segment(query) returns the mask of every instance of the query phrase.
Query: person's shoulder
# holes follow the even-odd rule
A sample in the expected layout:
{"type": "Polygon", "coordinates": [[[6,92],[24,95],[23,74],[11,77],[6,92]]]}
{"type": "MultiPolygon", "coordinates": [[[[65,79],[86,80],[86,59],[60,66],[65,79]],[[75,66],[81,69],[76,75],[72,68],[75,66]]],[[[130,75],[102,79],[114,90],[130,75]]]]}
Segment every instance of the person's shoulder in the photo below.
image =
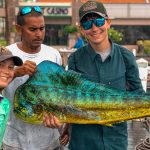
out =
{"type": "Polygon", "coordinates": [[[87,50],[87,45],[84,46],[76,50],[75,52],[71,53],[71,56],[70,54],[69,59],[82,60],[84,60],[82,59],[86,56],[85,53],[87,53],[86,48],[87,50]]]}
{"type": "Polygon", "coordinates": [[[11,44],[5,47],[14,47],[18,44],[16,43],[12,43],[14,44],[11,44]]]}
{"type": "Polygon", "coordinates": [[[86,45],[83,46],[75,51],[73,54],[76,55],[80,55],[86,53],[86,50],[88,46],[86,45]]]}
{"type": "Polygon", "coordinates": [[[46,51],[54,53],[59,53],[57,49],[47,45],[43,44],[41,44],[41,49],[42,51],[46,51]]]}
{"type": "Polygon", "coordinates": [[[44,50],[52,50],[57,51],[57,49],[56,49],[51,46],[45,45],[46,44],[41,44],[41,49],[44,50]]]}
{"type": "Polygon", "coordinates": [[[132,52],[125,47],[118,44],[116,44],[114,45],[118,48],[115,48],[119,50],[118,51],[122,57],[123,57],[124,61],[127,65],[128,66],[132,65],[134,62],[135,64],[136,58],[132,52]]]}
{"type": "Polygon", "coordinates": [[[42,56],[48,57],[52,57],[57,63],[58,61],[58,64],[61,64],[61,56],[58,50],[50,46],[48,46],[44,44],[42,44],[41,47],[41,52],[40,52],[42,56]]]}
{"type": "Polygon", "coordinates": [[[120,45],[116,43],[112,43],[114,44],[114,49],[120,51],[122,53],[120,54],[127,55],[133,56],[133,55],[132,51],[131,51],[124,46],[120,45]]]}
{"type": "Polygon", "coordinates": [[[17,48],[17,44],[16,43],[12,43],[14,44],[11,44],[5,47],[7,48],[11,51],[15,49],[14,48],[16,49],[17,48]]]}

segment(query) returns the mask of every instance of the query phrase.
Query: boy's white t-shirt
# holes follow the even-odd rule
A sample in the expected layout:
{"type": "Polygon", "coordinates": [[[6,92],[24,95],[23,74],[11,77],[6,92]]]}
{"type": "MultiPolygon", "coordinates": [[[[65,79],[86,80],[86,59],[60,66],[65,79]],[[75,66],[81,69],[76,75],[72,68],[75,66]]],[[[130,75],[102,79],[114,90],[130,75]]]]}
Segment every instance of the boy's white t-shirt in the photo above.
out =
{"type": "MultiPolygon", "coordinates": [[[[37,125],[28,124],[17,118],[15,116],[13,112],[13,100],[14,94],[17,88],[25,82],[30,77],[27,75],[24,76],[15,78],[10,84],[3,92],[5,97],[9,99],[11,104],[11,108],[10,117],[6,130],[3,142],[7,145],[14,147],[20,148],[24,150],[48,150],[48,147],[53,150],[55,147],[59,146],[59,133],[57,129],[53,129],[45,127],[43,124],[37,125]]],[[[37,65],[41,62],[45,60],[49,60],[56,63],[61,65],[61,57],[58,51],[55,49],[51,47],[47,46],[43,44],[41,45],[41,49],[39,53],[33,54],[29,54],[24,52],[18,48],[16,43],[6,47],[16,56],[19,56],[23,61],[24,63],[27,59],[28,60],[35,62],[37,65]]]]}

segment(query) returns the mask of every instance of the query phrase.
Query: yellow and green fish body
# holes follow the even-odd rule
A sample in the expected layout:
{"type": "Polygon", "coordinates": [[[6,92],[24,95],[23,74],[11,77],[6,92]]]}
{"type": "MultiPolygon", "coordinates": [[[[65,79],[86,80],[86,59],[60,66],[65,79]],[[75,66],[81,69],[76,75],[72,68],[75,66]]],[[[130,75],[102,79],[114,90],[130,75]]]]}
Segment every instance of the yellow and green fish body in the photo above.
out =
{"type": "Polygon", "coordinates": [[[81,75],[71,71],[66,71],[60,66],[52,62],[48,61],[44,61],[37,66],[37,71],[25,84],[20,86],[17,90],[15,94],[14,111],[17,117],[29,123],[41,123],[42,121],[44,112],[50,112],[54,114],[58,117],[61,122],[69,123],[88,124],[105,124],[107,125],[137,118],[141,118],[143,117],[150,116],[150,95],[142,93],[123,92],[109,87],[105,85],[94,83],[83,78],[81,75]]]}

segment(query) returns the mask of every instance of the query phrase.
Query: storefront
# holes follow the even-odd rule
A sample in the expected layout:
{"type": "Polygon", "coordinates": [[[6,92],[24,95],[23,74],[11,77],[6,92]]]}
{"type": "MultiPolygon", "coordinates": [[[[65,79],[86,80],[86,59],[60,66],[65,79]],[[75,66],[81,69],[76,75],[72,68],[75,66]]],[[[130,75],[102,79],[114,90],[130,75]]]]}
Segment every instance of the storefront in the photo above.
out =
{"type": "Polygon", "coordinates": [[[72,10],[71,6],[48,6],[46,7],[41,7],[43,10],[45,18],[46,28],[46,33],[44,43],[48,45],[67,45],[67,36],[64,32],[64,26],[72,23],[72,10]]]}
{"type": "MultiPolygon", "coordinates": [[[[135,41],[140,38],[149,39],[150,37],[150,32],[149,28],[150,22],[150,6],[147,1],[141,0],[127,0],[122,2],[121,0],[115,0],[111,3],[106,0],[100,0],[105,3],[103,4],[105,5],[110,18],[112,19],[111,27],[113,27],[123,32],[125,36],[124,37],[123,43],[126,44],[135,44],[135,41]]],[[[18,4],[18,7],[27,6],[36,6],[34,5],[40,6],[43,10],[46,26],[46,34],[45,38],[44,43],[48,45],[67,45],[68,41],[67,35],[64,32],[64,28],[66,25],[75,24],[79,24],[78,11],[79,8],[83,2],[88,1],[86,0],[58,0],[60,1],[54,0],[30,0],[30,2],[27,0],[20,0],[18,4]]],[[[4,23],[0,20],[2,28],[4,23]]]]}

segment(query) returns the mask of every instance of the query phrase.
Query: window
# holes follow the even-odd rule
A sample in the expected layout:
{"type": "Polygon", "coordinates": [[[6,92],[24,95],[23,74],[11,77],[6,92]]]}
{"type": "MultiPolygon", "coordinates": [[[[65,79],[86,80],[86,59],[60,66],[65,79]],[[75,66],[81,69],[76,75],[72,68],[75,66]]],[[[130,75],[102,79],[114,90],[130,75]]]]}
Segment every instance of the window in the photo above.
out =
{"type": "Polygon", "coordinates": [[[68,41],[68,36],[64,33],[63,29],[64,31],[64,26],[66,25],[48,25],[47,23],[45,30],[45,38],[44,43],[48,45],[67,45],[68,41]]]}
{"type": "Polygon", "coordinates": [[[0,7],[4,7],[4,0],[0,0],[0,7]]]}
{"type": "Polygon", "coordinates": [[[150,27],[148,26],[143,26],[145,25],[141,26],[137,26],[135,25],[129,26],[129,25],[127,26],[123,25],[125,26],[113,25],[115,26],[110,26],[113,27],[115,29],[116,29],[122,32],[124,36],[123,35],[123,40],[119,43],[121,44],[125,44],[123,45],[128,44],[132,44],[130,45],[135,44],[137,43],[135,42],[139,39],[150,39],[150,27]]]}

